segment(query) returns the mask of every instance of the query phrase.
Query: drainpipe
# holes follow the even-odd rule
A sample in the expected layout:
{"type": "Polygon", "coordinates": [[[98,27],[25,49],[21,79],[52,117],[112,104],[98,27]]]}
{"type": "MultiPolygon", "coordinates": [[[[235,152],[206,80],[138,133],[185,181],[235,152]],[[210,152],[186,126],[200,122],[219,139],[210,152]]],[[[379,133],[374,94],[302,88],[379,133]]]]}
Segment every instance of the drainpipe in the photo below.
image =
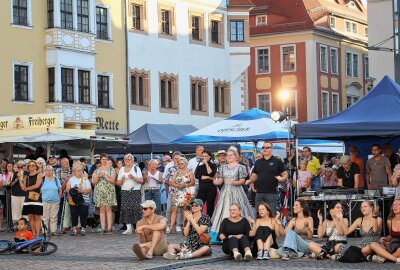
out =
{"type": "Polygon", "coordinates": [[[128,21],[127,23],[128,17],[128,0],[124,0],[124,17],[125,37],[125,56],[126,86],[126,98],[127,96],[126,103],[126,109],[127,129],[127,134],[131,133],[130,132],[130,122],[129,118],[130,114],[130,100],[129,95],[130,97],[129,88],[129,51],[128,30],[128,21]]]}

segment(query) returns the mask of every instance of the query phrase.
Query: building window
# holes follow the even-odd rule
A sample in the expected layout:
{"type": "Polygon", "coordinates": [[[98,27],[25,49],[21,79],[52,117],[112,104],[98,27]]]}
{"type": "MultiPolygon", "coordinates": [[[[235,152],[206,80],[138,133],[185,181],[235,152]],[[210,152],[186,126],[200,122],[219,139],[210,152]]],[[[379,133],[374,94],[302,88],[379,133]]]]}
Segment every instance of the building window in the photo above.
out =
{"type": "Polygon", "coordinates": [[[257,94],[257,108],[264,111],[269,112],[271,112],[272,107],[271,104],[271,93],[264,93],[262,94],[257,94]]]}
{"type": "Polygon", "coordinates": [[[368,37],[368,27],[365,27],[364,30],[364,34],[367,39],[368,37]]]}
{"type": "Polygon", "coordinates": [[[89,32],[89,0],[77,0],[77,13],[78,27],[78,31],[85,32],[89,32]]]}
{"type": "Polygon", "coordinates": [[[174,112],[170,110],[177,110],[179,102],[178,97],[179,97],[178,92],[178,81],[177,76],[171,75],[163,75],[161,76],[160,77],[160,106],[162,110],[162,112],[174,112]]]}
{"type": "Polygon", "coordinates": [[[337,114],[339,111],[339,94],[333,93],[332,94],[332,115],[337,114]]]}
{"type": "Polygon", "coordinates": [[[98,75],[97,78],[98,102],[98,107],[101,108],[110,108],[110,76],[98,75]]]}
{"type": "Polygon", "coordinates": [[[352,23],[352,32],[356,34],[357,34],[357,24],[356,23],[352,23]]]}
{"type": "Polygon", "coordinates": [[[168,10],[161,10],[161,33],[169,35],[171,33],[170,22],[170,11],[168,10]]]}
{"type": "Polygon", "coordinates": [[[132,5],[132,28],[138,30],[142,30],[141,25],[141,6],[137,5],[132,5]]]}
{"type": "Polygon", "coordinates": [[[329,116],[329,93],[324,91],[321,91],[321,113],[322,118],[325,118],[329,116]]]}
{"type": "Polygon", "coordinates": [[[29,101],[29,66],[23,65],[14,65],[14,100],[17,101],[29,101]]]}
{"type": "Polygon", "coordinates": [[[47,0],[47,14],[48,24],[48,28],[53,28],[54,26],[54,0],[47,0]]]}
{"type": "Polygon", "coordinates": [[[320,48],[320,71],[323,72],[328,72],[328,57],[327,46],[321,45],[320,48]]]}
{"type": "Polygon", "coordinates": [[[346,104],[347,108],[348,108],[359,100],[359,97],[350,95],[347,95],[346,98],[346,104]]]}
{"type": "Polygon", "coordinates": [[[243,42],[245,41],[244,34],[244,21],[242,20],[231,20],[230,23],[230,41],[233,42],[243,42]]]}
{"type": "Polygon", "coordinates": [[[96,9],[96,22],[97,38],[100,39],[107,40],[109,39],[108,26],[108,12],[107,8],[105,8],[97,6],[96,9]]]}
{"type": "Polygon", "coordinates": [[[364,55],[364,67],[365,79],[368,79],[370,77],[369,74],[369,59],[368,55],[364,55]]]}
{"type": "Polygon", "coordinates": [[[55,68],[48,68],[48,88],[49,102],[54,102],[55,100],[55,68]]]}
{"type": "Polygon", "coordinates": [[[231,110],[230,109],[230,89],[229,84],[225,83],[217,82],[218,83],[214,83],[214,105],[215,113],[220,114],[229,114],[231,110]]]}
{"type": "Polygon", "coordinates": [[[259,15],[257,16],[256,17],[256,25],[259,26],[263,26],[267,25],[267,15],[259,15]]]}
{"type": "Polygon", "coordinates": [[[74,101],[74,78],[73,73],[74,75],[74,71],[73,69],[65,68],[61,68],[61,78],[62,98],[62,102],[69,102],[73,103],[74,101]]]}
{"type": "Polygon", "coordinates": [[[358,77],[358,54],[347,52],[346,55],[346,76],[351,77],[358,77]]]}
{"type": "Polygon", "coordinates": [[[61,28],[65,29],[69,29],[72,30],[73,28],[73,11],[72,0],[61,0],[60,3],[60,8],[61,24],[61,28]]]}
{"type": "Polygon", "coordinates": [[[208,110],[208,98],[207,91],[208,93],[207,81],[203,79],[193,78],[191,80],[191,108],[192,112],[207,112],[208,110]]]}
{"type": "Polygon", "coordinates": [[[332,16],[330,16],[329,19],[330,26],[331,28],[335,28],[336,26],[336,18],[332,16]]]}
{"type": "Polygon", "coordinates": [[[289,91],[289,96],[288,101],[287,101],[282,104],[282,110],[288,113],[289,117],[292,119],[297,119],[297,91],[289,91]]]}
{"type": "Polygon", "coordinates": [[[357,34],[357,23],[348,21],[346,21],[345,24],[345,28],[346,32],[350,32],[356,34],[357,34]]]}
{"type": "Polygon", "coordinates": [[[270,63],[269,52],[269,48],[263,48],[261,49],[257,49],[257,73],[270,73],[270,63]]]}
{"type": "Polygon", "coordinates": [[[78,72],[78,83],[79,99],[79,103],[84,104],[90,104],[90,71],[80,70],[78,72]]]}
{"type": "Polygon", "coordinates": [[[196,40],[200,40],[200,21],[201,21],[200,17],[192,16],[192,39],[196,40]]]}
{"type": "Polygon", "coordinates": [[[224,15],[219,13],[212,13],[208,15],[209,22],[208,32],[209,38],[207,38],[211,41],[209,44],[210,47],[220,48],[224,48],[224,15]]]}
{"type": "Polygon", "coordinates": [[[28,0],[13,0],[13,24],[19,25],[28,26],[28,0]]]}
{"type": "Polygon", "coordinates": [[[295,50],[295,46],[293,45],[289,45],[291,46],[281,46],[282,62],[281,70],[284,72],[296,71],[295,50]]]}
{"type": "Polygon", "coordinates": [[[345,24],[346,30],[347,32],[351,32],[351,23],[348,21],[346,21],[345,24]]]}
{"type": "Polygon", "coordinates": [[[217,21],[211,21],[211,42],[214,43],[218,44],[219,42],[219,22],[217,21]]]}
{"type": "Polygon", "coordinates": [[[338,49],[336,48],[331,48],[330,51],[330,63],[331,73],[334,74],[338,74],[338,49]]]}
{"type": "Polygon", "coordinates": [[[132,105],[143,106],[150,106],[149,85],[148,86],[149,74],[146,72],[135,72],[131,74],[131,103],[132,105]]]}

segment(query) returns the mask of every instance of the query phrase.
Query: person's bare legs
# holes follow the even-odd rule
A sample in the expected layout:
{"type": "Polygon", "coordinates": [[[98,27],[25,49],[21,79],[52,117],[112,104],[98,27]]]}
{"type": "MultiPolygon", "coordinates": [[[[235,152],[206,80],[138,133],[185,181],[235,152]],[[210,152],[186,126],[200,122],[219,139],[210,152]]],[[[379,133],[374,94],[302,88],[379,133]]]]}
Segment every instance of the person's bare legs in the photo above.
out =
{"type": "Polygon", "coordinates": [[[370,244],[370,248],[375,254],[380,256],[391,261],[396,262],[398,257],[395,256],[387,251],[383,246],[375,242],[370,244]]]}
{"type": "Polygon", "coordinates": [[[257,248],[258,250],[262,250],[264,246],[264,244],[262,240],[260,239],[259,238],[256,242],[257,244],[257,248]]]}
{"type": "Polygon", "coordinates": [[[170,231],[171,233],[173,229],[174,229],[176,221],[177,216],[178,208],[177,206],[173,206],[171,210],[171,214],[170,227],[170,231]]]}
{"type": "Polygon", "coordinates": [[[112,207],[107,206],[106,208],[107,222],[107,228],[108,232],[111,232],[112,230],[113,222],[113,218],[112,207]]]}
{"type": "Polygon", "coordinates": [[[36,237],[37,235],[36,236],[37,231],[36,233],[36,228],[35,219],[33,214],[28,214],[28,218],[31,226],[33,236],[36,237]]]}
{"type": "Polygon", "coordinates": [[[178,244],[169,244],[167,250],[168,253],[172,254],[176,254],[180,252],[180,245],[178,244]]]}
{"type": "Polygon", "coordinates": [[[272,235],[269,235],[269,236],[266,241],[263,245],[263,249],[265,250],[269,250],[272,245],[273,242],[272,235]]]}
{"type": "Polygon", "coordinates": [[[211,248],[208,246],[202,246],[201,248],[197,250],[192,253],[192,258],[197,258],[205,256],[210,254],[211,248]]]}
{"type": "Polygon", "coordinates": [[[34,218],[35,226],[37,234],[38,237],[39,235],[39,234],[41,227],[41,216],[39,215],[34,215],[33,218],[34,218]]]}
{"type": "Polygon", "coordinates": [[[364,257],[365,257],[372,254],[373,252],[370,247],[370,245],[367,246],[361,249],[361,251],[364,257]]]}
{"type": "Polygon", "coordinates": [[[101,206],[100,209],[100,223],[102,231],[103,232],[105,231],[106,225],[106,206],[101,206]]]}
{"type": "Polygon", "coordinates": [[[153,231],[152,236],[151,246],[150,247],[146,253],[143,253],[147,255],[146,256],[147,258],[149,254],[150,256],[148,257],[152,257],[155,249],[161,240],[162,238],[162,233],[159,231],[153,231]]]}
{"type": "Polygon", "coordinates": [[[321,253],[322,249],[321,245],[317,243],[313,242],[309,242],[308,245],[309,250],[316,255],[319,255],[321,253]]]}

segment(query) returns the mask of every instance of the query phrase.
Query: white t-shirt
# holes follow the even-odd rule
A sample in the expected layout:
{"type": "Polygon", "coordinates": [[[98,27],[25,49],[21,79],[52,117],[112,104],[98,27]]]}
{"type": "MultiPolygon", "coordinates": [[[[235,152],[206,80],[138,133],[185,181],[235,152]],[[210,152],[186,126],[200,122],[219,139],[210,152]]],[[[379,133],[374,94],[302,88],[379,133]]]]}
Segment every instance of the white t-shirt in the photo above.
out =
{"type": "Polygon", "coordinates": [[[125,171],[125,167],[122,167],[119,172],[117,180],[122,180],[122,177],[125,176],[125,179],[122,186],[121,185],[121,190],[128,191],[133,189],[134,190],[141,190],[141,184],[136,182],[134,179],[131,179],[127,176],[130,174],[137,178],[142,178],[142,174],[140,169],[137,165],[133,165],[133,166],[130,171],[126,172],[125,171]]]}
{"type": "Polygon", "coordinates": [[[147,179],[146,183],[144,185],[144,189],[149,188],[160,188],[160,183],[150,177],[153,177],[159,179],[160,175],[161,172],[157,170],[156,171],[154,175],[149,171],[147,173],[148,178],[147,179]]]}
{"type": "MultiPolygon", "coordinates": [[[[72,176],[68,181],[67,183],[73,188],[77,187],[79,188],[81,181],[81,179],[74,176],[72,176]]],[[[91,189],[91,183],[85,177],[82,183],[82,190],[91,189]]],[[[89,203],[90,201],[89,194],[83,194],[83,199],[84,197],[85,202],[89,203]]]]}
{"type": "MultiPolygon", "coordinates": [[[[1,181],[3,186],[6,184],[6,178],[4,174],[0,174],[0,183],[1,181]]],[[[4,187],[2,188],[0,188],[0,195],[5,195],[5,189],[4,187]]]]}

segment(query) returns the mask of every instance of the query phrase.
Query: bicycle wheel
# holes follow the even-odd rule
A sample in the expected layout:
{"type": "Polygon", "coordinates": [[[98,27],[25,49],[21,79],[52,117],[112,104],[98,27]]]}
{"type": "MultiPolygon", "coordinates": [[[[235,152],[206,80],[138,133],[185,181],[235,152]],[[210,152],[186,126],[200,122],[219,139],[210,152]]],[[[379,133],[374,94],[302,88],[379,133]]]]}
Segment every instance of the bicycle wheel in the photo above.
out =
{"type": "Polygon", "coordinates": [[[2,254],[10,250],[11,250],[12,246],[12,244],[13,242],[6,240],[0,240],[0,254],[2,254]]]}
{"type": "Polygon", "coordinates": [[[38,256],[50,255],[51,254],[57,251],[58,246],[54,243],[45,241],[46,242],[40,243],[34,243],[29,246],[28,247],[28,252],[33,255],[38,256]]]}

